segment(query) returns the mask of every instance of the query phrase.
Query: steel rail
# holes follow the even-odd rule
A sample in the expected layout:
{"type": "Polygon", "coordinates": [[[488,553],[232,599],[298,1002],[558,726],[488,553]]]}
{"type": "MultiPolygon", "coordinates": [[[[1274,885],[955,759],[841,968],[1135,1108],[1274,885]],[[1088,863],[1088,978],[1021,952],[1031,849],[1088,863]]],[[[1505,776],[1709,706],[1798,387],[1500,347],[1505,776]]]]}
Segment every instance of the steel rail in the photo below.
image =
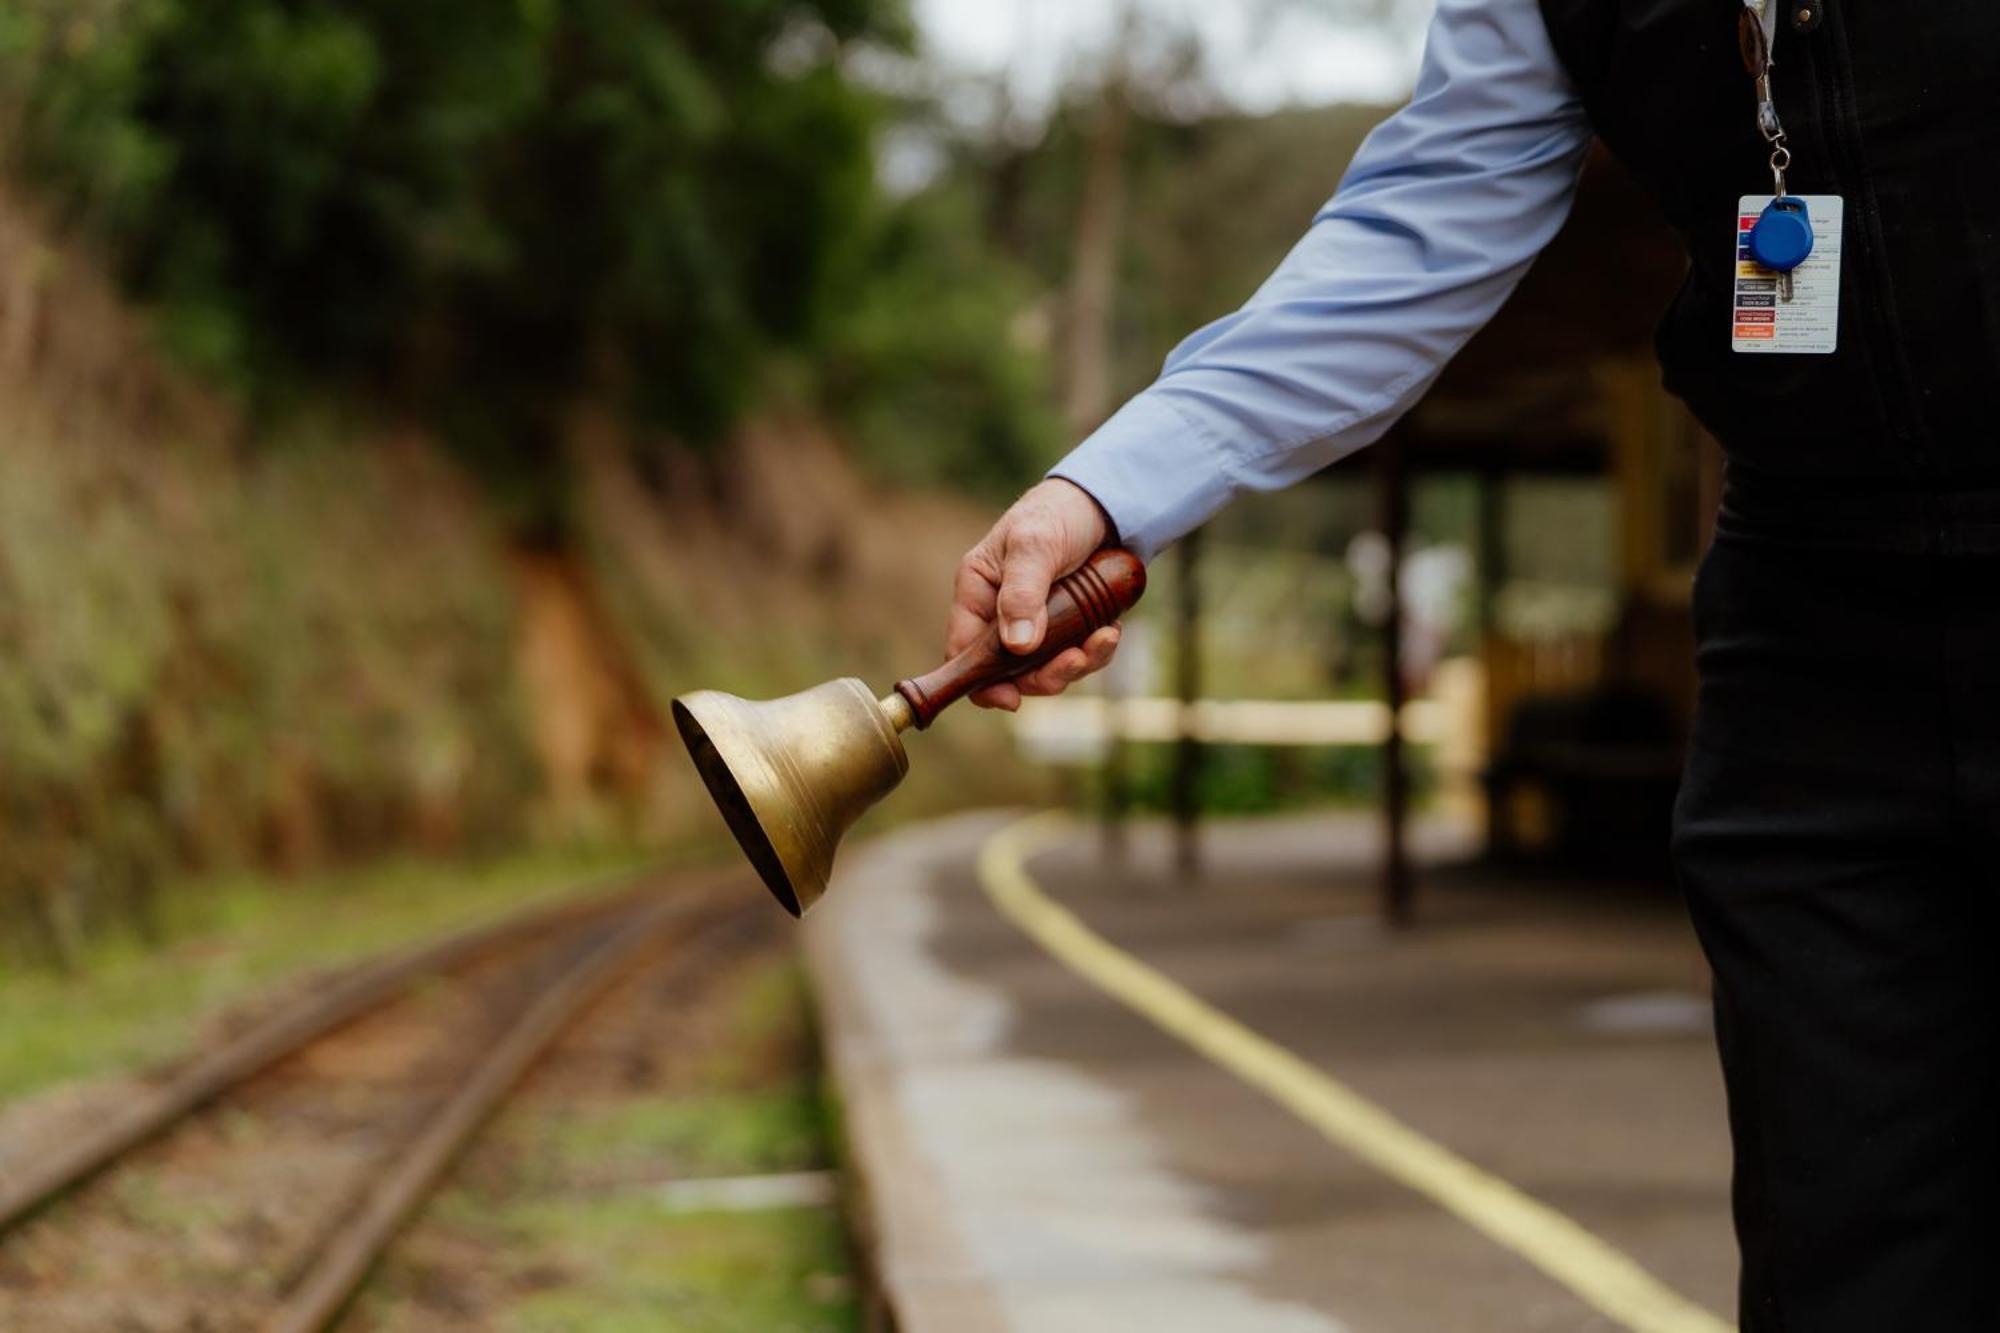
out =
{"type": "Polygon", "coordinates": [[[320,1333],[337,1322],[377,1259],[440,1183],[452,1163],[525,1075],[591,1002],[601,995],[670,926],[684,925],[702,909],[699,902],[675,901],[638,910],[631,922],[617,925],[585,947],[528,1004],[513,1025],[382,1173],[263,1326],[264,1333],[320,1333]]]}
{"type": "MultiPolygon", "coordinates": [[[[112,1113],[97,1127],[0,1175],[0,1236],[56,1198],[229,1090],[301,1048],[391,1001],[414,982],[461,966],[566,925],[617,912],[654,892],[645,885],[658,878],[655,870],[613,880],[618,887],[565,895],[553,905],[516,913],[366,965],[335,980],[330,987],[279,1012],[216,1049],[162,1075],[162,1081],[112,1113]]],[[[727,877],[719,874],[700,880],[703,887],[727,877]]]]}

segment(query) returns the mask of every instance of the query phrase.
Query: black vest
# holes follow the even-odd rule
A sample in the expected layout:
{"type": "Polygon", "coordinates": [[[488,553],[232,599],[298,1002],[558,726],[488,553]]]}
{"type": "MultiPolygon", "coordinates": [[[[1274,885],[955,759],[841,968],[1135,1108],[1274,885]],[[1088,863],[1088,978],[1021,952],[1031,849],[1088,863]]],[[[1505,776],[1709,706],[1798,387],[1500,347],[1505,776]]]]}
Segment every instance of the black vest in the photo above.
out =
{"type": "Polygon", "coordinates": [[[2000,33],[2000,0],[1784,0],[1776,49],[1775,96],[1794,154],[1792,192],[1843,195],[1846,211],[1838,352],[1830,355],[1744,355],[1731,351],[1735,221],[1738,197],[1771,190],[1767,149],[1755,130],[1755,97],[1738,48],[1739,0],[1540,0],[1550,34],[1606,145],[1651,188],[1690,252],[1690,275],[1657,334],[1666,384],[1722,442],[1730,461],[1730,504],[1782,527],[1788,520],[1821,537],[1902,548],[2000,551],[2000,33]]]}

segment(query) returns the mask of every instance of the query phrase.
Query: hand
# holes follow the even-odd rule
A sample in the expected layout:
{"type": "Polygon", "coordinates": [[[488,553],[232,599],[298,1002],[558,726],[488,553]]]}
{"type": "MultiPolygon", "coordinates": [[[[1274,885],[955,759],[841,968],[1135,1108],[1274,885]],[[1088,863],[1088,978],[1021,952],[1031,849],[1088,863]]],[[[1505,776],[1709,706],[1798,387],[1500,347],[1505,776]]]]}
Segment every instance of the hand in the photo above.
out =
{"type": "MultiPolygon", "coordinates": [[[[955,655],[999,623],[1003,646],[1018,654],[1035,651],[1046,634],[1046,603],[1054,581],[1079,567],[1106,542],[1112,528],[1102,508],[1087,492],[1067,481],[1049,478],[1026,493],[963,558],[957,573],[947,639],[947,655],[955,655]]],[[[1083,645],[1065,650],[1030,674],[977,691],[969,697],[979,706],[1015,712],[1023,695],[1054,695],[1108,664],[1116,649],[1121,629],[1114,624],[1096,631],[1083,645]]]]}

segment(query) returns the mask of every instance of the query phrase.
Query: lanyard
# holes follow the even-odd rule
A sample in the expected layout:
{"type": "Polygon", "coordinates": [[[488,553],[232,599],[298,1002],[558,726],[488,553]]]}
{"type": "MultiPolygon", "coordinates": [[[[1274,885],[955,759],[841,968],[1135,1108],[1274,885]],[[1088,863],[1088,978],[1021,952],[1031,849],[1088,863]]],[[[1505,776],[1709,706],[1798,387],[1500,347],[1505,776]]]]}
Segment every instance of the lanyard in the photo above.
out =
{"type": "Polygon", "coordinates": [[[1738,26],[1745,66],[1755,80],[1757,102],[1757,123],[1760,134],[1771,147],[1770,163],[1774,182],[1774,198],[1788,195],[1786,172],[1791,162],[1791,155],[1773,97],[1771,72],[1774,66],[1773,53],[1781,0],[1743,0],[1744,11],[1738,26]]]}

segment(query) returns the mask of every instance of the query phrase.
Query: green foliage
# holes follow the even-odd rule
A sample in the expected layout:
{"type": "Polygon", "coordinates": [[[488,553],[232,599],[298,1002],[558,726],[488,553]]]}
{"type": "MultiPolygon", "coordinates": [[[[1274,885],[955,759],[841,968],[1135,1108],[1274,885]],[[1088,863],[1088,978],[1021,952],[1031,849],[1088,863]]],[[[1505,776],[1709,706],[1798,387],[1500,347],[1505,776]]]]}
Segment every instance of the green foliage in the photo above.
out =
{"type": "MultiPolygon", "coordinates": [[[[1199,809],[1217,815],[1265,814],[1323,804],[1368,805],[1380,799],[1381,755],[1374,747],[1334,747],[1299,749],[1218,745],[1204,747],[1196,790],[1199,809]]],[[[1127,799],[1134,810],[1160,814],[1171,810],[1176,752],[1171,745],[1132,746],[1127,769],[1127,799]]],[[[1435,784],[1428,750],[1413,746],[1409,752],[1411,787],[1421,801],[1435,784]]]]}
{"type": "Polygon", "coordinates": [[[159,307],[166,338],[194,362],[266,398],[304,384],[364,385],[444,426],[461,448],[529,500],[548,479],[558,414],[580,392],[609,397],[696,438],[721,430],[751,391],[762,358],[775,348],[811,345],[850,298],[873,199],[872,142],[877,100],[848,81],[839,58],[853,42],[903,40],[901,0],[188,0],[12,0],[0,21],[0,72],[18,95],[20,161],[112,249],[133,292],[159,307]]]}
{"type": "Polygon", "coordinates": [[[914,484],[947,484],[989,498],[1009,498],[1053,460],[1060,443],[1044,355],[1015,330],[1034,303],[1033,279],[996,252],[982,234],[971,193],[948,182],[891,209],[875,233],[867,264],[872,277],[828,346],[824,371],[830,404],[851,427],[865,462],[881,474],[914,484]]]}
{"type": "Polygon", "coordinates": [[[893,208],[875,233],[867,261],[872,280],[861,289],[858,302],[831,338],[824,365],[829,402],[849,423],[864,461],[882,475],[915,484],[941,484],[995,499],[1010,497],[1052,460],[1059,440],[1044,357],[1015,331],[1034,301],[1030,275],[1001,256],[983,236],[973,194],[955,182],[947,182],[893,208]]]}

